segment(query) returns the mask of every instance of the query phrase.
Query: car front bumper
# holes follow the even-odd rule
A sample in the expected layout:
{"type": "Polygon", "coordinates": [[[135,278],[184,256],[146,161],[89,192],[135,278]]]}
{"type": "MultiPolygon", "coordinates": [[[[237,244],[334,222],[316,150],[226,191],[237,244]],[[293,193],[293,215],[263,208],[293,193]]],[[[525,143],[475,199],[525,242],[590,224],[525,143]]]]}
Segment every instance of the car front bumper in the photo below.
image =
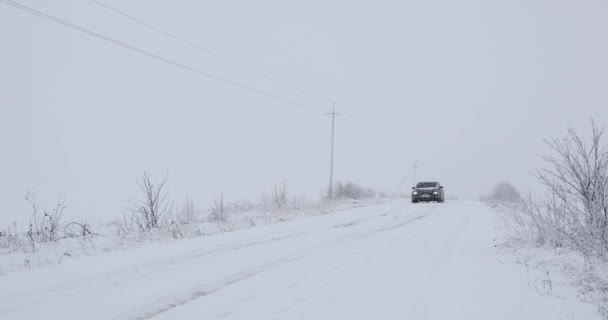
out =
{"type": "Polygon", "coordinates": [[[439,201],[441,198],[440,194],[420,194],[416,195],[412,195],[412,201],[439,201]]]}

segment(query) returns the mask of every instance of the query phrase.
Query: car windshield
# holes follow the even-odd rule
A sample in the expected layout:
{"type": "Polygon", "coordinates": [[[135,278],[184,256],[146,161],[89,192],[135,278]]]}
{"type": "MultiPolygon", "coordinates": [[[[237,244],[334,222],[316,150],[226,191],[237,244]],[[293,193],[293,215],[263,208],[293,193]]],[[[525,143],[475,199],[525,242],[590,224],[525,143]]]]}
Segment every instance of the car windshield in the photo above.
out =
{"type": "Polygon", "coordinates": [[[432,188],[437,186],[437,183],[435,182],[419,182],[416,187],[419,188],[432,188]]]}

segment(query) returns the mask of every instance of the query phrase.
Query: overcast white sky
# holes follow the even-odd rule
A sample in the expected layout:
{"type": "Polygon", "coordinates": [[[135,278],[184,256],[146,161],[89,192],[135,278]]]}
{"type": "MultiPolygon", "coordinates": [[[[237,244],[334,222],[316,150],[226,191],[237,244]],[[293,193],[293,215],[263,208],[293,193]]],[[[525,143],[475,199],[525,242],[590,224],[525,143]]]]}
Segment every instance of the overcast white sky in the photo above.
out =
{"type": "MultiPolygon", "coordinates": [[[[538,155],[544,152],[542,138],[563,135],[568,124],[583,130],[592,114],[602,123],[607,123],[608,97],[608,1],[593,1],[426,1],[388,0],[366,1],[328,0],[289,1],[101,0],[108,4],[234,60],[305,89],[322,99],[311,97],[270,82],[143,27],[88,0],[14,0],[92,30],[217,75],[328,111],[331,106],[322,98],[335,99],[341,116],[337,121],[335,179],[349,179],[391,192],[408,172],[414,160],[419,160],[419,180],[440,180],[448,194],[474,199],[504,178],[525,190],[533,186],[532,170],[540,163],[538,155]]],[[[211,80],[107,43],[0,3],[0,183],[1,223],[25,218],[29,211],[22,197],[28,189],[36,188],[44,206],[50,207],[60,197],[68,198],[68,215],[100,221],[121,215],[127,198],[137,193],[136,178],[144,170],[161,177],[168,168],[172,194],[178,203],[188,194],[204,206],[214,193],[225,192],[227,196],[253,198],[285,177],[292,191],[315,196],[327,187],[329,155],[329,119],[320,111],[309,111],[211,80]]]]}

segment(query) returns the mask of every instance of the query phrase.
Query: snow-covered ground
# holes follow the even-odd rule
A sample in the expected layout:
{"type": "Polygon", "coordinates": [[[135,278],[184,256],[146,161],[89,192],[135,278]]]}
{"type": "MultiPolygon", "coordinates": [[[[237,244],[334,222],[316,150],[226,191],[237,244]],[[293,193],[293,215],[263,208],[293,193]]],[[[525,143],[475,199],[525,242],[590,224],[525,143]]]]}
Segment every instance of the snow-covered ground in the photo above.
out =
{"type": "Polygon", "coordinates": [[[67,261],[47,268],[5,274],[0,279],[0,319],[344,319],[601,319],[595,307],[578,301],[575,289],[557,274],[547,274],[540,278],[515,261],[515,256],[497,252],[495,245],[502,233],[496,213],[480,202],[453,201],[442,204],[411,204],[401,201],[353,209],[206,237],[166,242],[67,261]]]}
{"type": "Polygon", "coordinates": [[[136,230],[124,231],[124,221],[120,219],[111,222],[88,225],[93,234],[86,237],[61,235],[57,241],[39,242],[33,247],[25,231],[18,233],[16,225],[10,229],[0,229],[0,277],[7,273],[42,268],[57,264],[63,264],[72,259],[78,259],[83,256],[91,256],[143,246],[156,245],[160,242],[169,242],[183,238],[206,237],[222,233],[321,215],[359,207],[379,204],[389,200],[382,198],[371,198],[355,200],[313,201],[300,197],[292,197],[288,202],[279,204],[271,201],[250,202],[245,200],[225,204],[223,219],[214,219],[210,210],[195,209],[189,222],[179,215],[174,215],[171,221],[142,234],[136,230]],[[2,236],[10,234],[14,235],[12,237],[2,236]]]}

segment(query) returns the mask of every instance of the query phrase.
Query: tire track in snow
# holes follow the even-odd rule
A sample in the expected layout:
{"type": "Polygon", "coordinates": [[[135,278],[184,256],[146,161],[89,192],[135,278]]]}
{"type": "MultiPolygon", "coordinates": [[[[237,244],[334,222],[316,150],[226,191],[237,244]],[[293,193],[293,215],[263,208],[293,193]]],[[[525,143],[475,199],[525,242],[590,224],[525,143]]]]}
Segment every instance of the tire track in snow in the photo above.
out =
{"type": "MultiPolygon", "coordinates": [[[[161,274],[166,271],[179,268],[179,266],[204,257],[210,257],[231,251],[235,251],[291,239],[307,235],[311,233],[334,227],[326,224],[295,228],[280,235],[268,235],[252,239],[236,241],[177,257],[166,257],[142,262],[132,265],[103,272],[88,276],[75,279],[68,283],[55,284],[35,292],[20,292],[21,301],[11,304],[10,308],[0,308],[0,314],[21,308],[26,308],[53,299],[67,299],[71,296],[83,294],[113,286],[116,284],[142,277],[150,277],[155,274],[161,274]]],[[[396,209],[384,210],[378,214],[352,220],[354,225],[364,221],[382,218],[408,208],[401,207],[396,209]]],[[[196,292],[190,294],[196,296],[196,292]]],[[[12,297],[1,297],[8,299],[12,297]]]]}
{"type": "MultiPolygon", "coordinates": [[[[359,231],[330,240],[322,242],[297,252],[244,270],[224,277],[218,280],[180,292],[169,295],[151,302],[126,314],[113,318],[113,320],[133,319],[138,320],[147,320],[196,300],[218,292],[234,284],[244,281],[264,272],[268,271],[288,263],[294,262],[311,254],[319,250],[333,246],[345,241],[357,240],[384,232],[398,229],[420,220],[426,217],[439,206],[435,205],[414,216],[402,221],[397,222],[387,223],[379,227],[369,230],[359,231]]],[[[401,208],[375,216],[377,217],[386,216],[404,209],[401,208]]]]}
{"type": "MultiPolygon", "coordinates": [[[[315,225],[288,231],[286,235],[277,236],[277,235],[261,237],[255,240],[248,240],[240,241],[236,244],[223,245],[196,253],[180,256],[178,259],[173,257],[160,259],[153,262],[142,263],[118,270],[128,278],[133,277],[132,273],[141,269],[145,269],[146,273],[164,271],[168,269],[173,269],[178,266],[203,257],[210,257],[230,251],[235,251],[282,241],[310,234],[330,227],[326,225],[321,226],[315,225]]],[[[405,208],[397,208],[375,215],[354,220],[357,223],[364,221],[376,219],[384,217],[404,209],[405,208]]],[[[118,279],[113,278],[115,282],[118,279]]]]}

